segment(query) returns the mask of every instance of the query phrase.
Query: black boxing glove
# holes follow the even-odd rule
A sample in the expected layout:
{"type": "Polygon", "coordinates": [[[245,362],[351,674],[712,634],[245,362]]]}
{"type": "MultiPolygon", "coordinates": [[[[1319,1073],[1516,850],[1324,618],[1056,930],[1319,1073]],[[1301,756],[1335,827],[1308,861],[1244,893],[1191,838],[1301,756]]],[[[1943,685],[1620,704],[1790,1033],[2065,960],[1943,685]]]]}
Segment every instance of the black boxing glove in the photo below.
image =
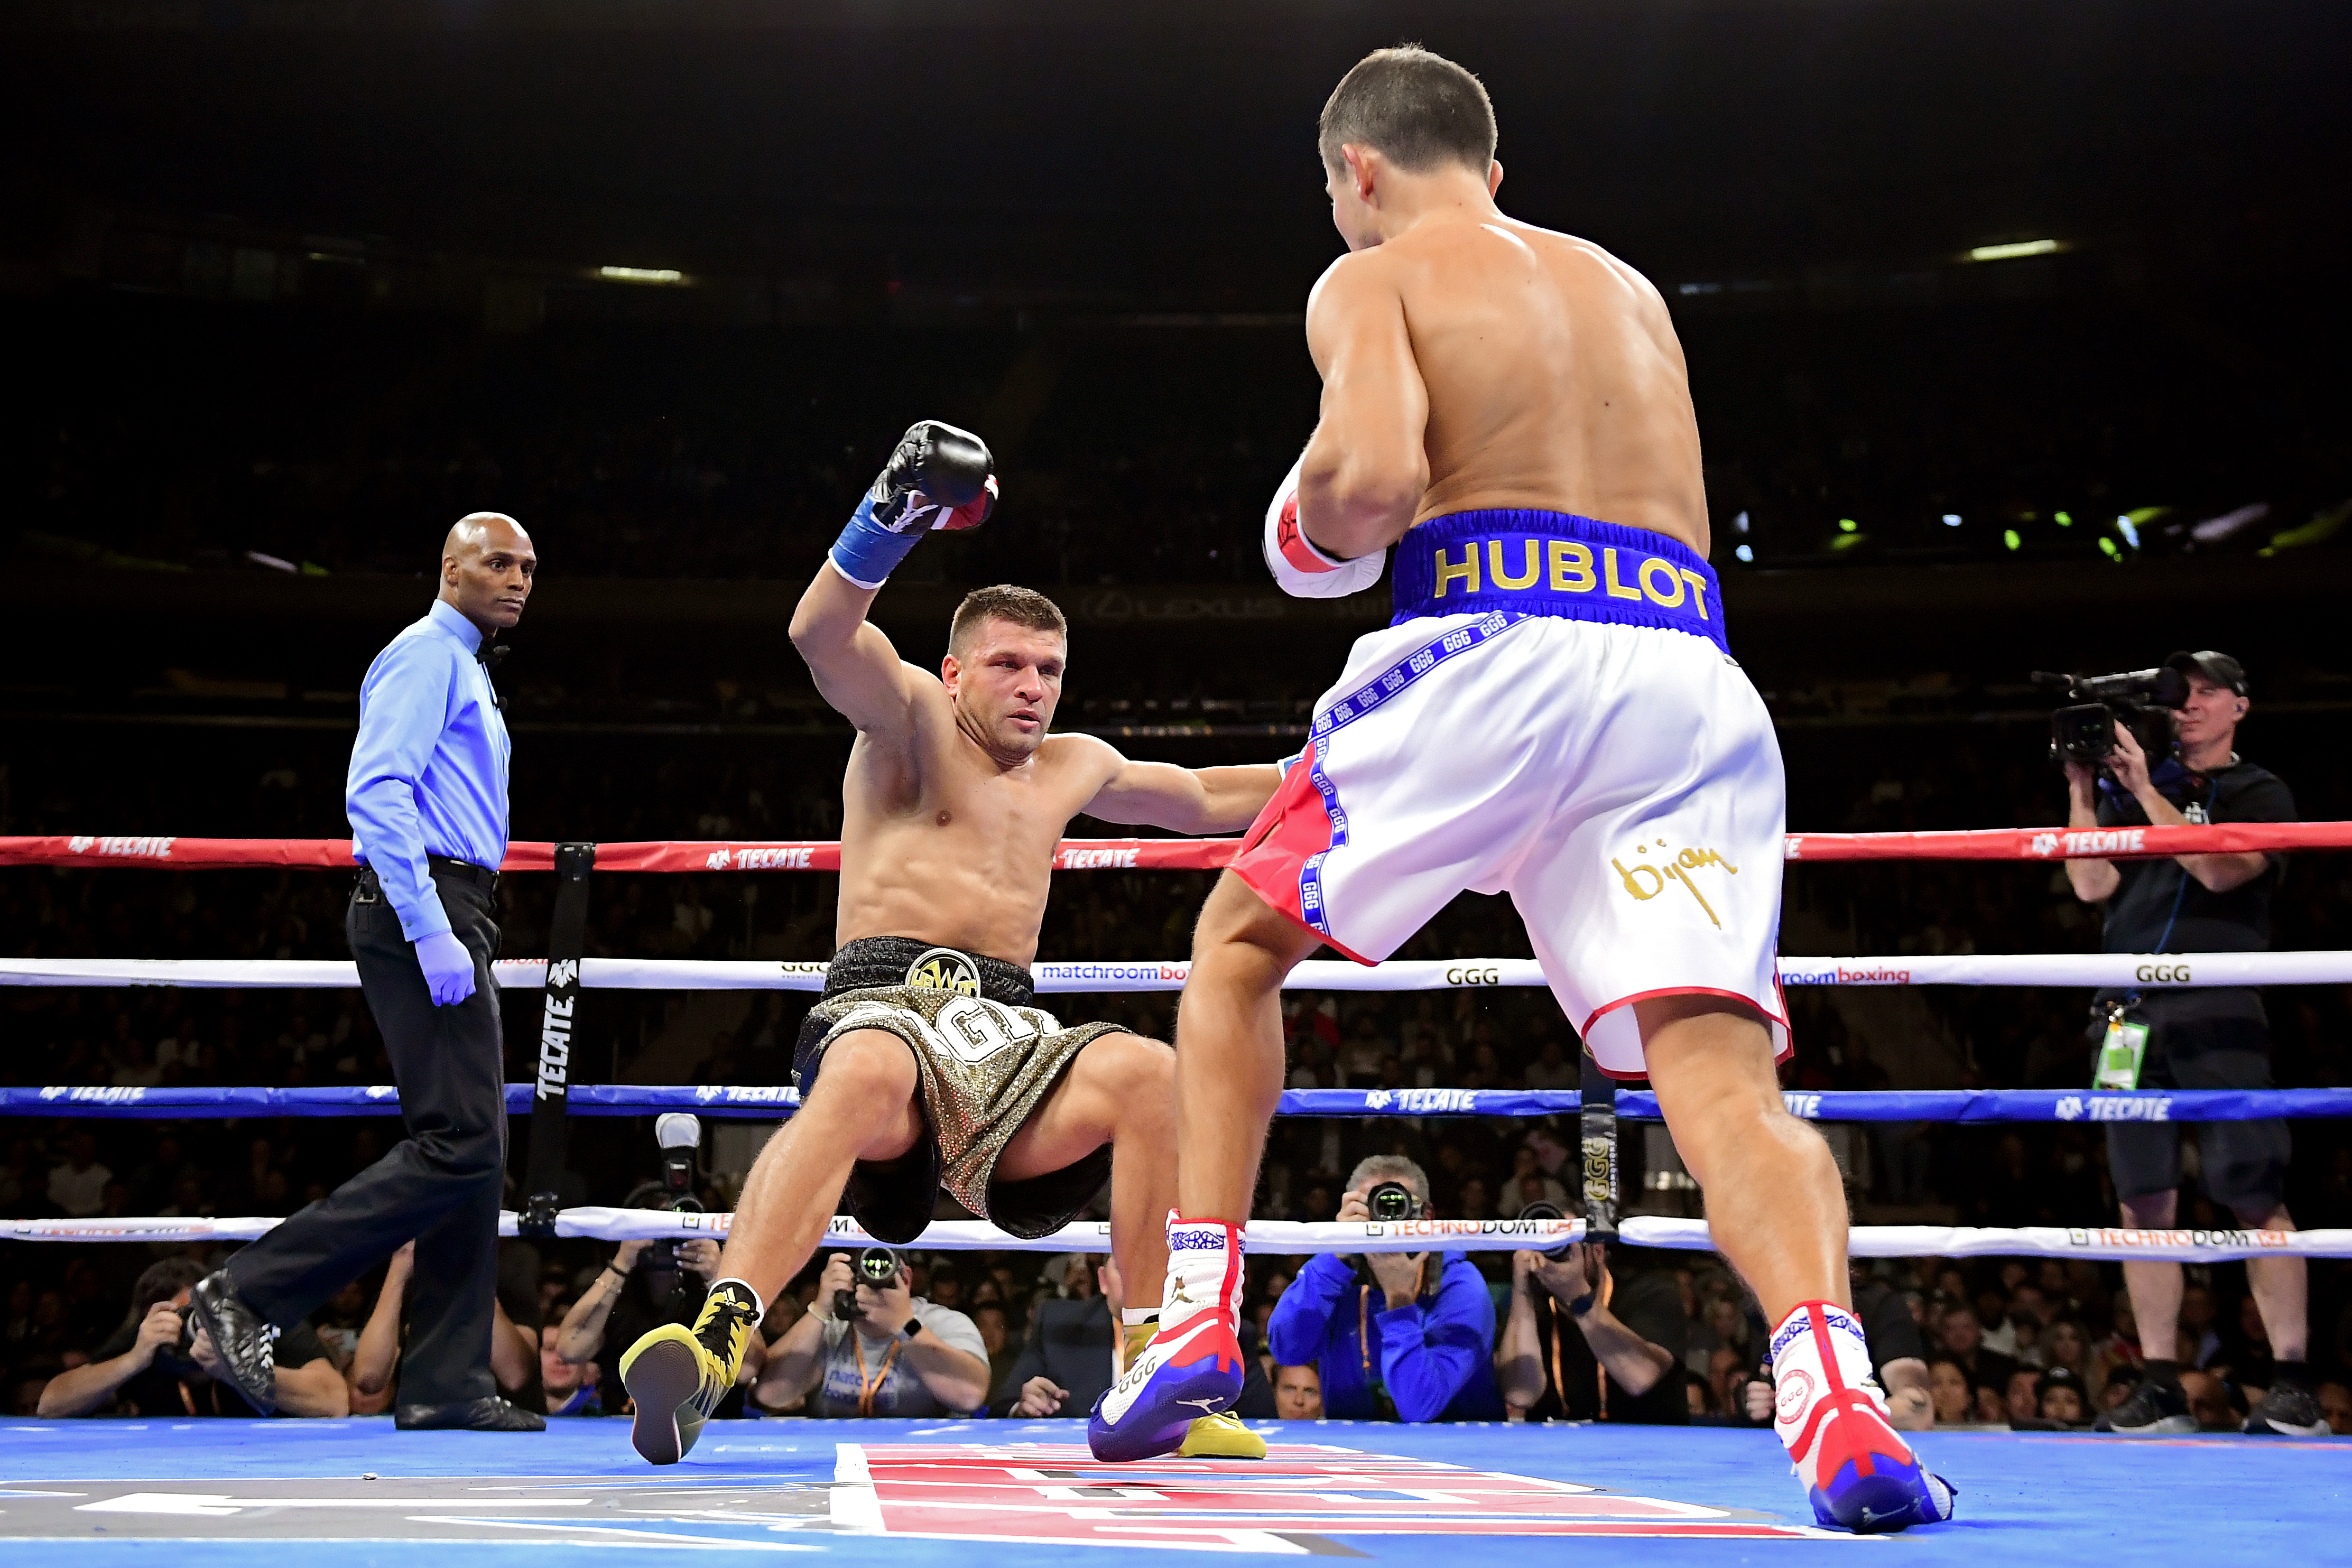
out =
{"type": "Polygon", "coordinates": [[[907,431],[829,553],[833,564],[845,579],[863,589],[877,589],[924,533],[934,529],[959,530],[979,527],[990,516],[999,492],[986,443],[972,434],[938,421],[919,421],[907,431]]]}

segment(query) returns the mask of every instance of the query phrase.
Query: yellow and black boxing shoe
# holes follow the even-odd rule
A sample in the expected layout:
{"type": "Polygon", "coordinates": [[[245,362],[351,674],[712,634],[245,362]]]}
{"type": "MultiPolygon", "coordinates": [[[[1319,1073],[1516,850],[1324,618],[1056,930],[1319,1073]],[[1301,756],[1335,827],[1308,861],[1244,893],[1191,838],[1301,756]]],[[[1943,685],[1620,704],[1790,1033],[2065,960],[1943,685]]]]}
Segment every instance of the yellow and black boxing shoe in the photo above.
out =
{"type": "MultiPolygon", "coordinates": [[[[1268,1457],[1265,1440],[1251,1430],[1231,1410],[1198,1417],[1191,1423],[1184,1440],[1174,1455],[1179,1458],[1214,1458],[1261,1460],[1268,1457]]],[[[1123,1356],[1120,1368],[1132,1364],[1158,1329],[1157,1322],[1125,1325],[1123,1356]]]]}
{"type": "Polygon", "coordinates": [[[656,1465],[676,1464],[693,1446],[710,1414],[736,1383],[756,1315],[756,1304],[730,1281],[709,1294],[693,1331],[673,1323],[658,1327],[643,1335],[622,1358],[619,1377],[635,1406],[631,1442],[642,1458],[656,1465]]]}

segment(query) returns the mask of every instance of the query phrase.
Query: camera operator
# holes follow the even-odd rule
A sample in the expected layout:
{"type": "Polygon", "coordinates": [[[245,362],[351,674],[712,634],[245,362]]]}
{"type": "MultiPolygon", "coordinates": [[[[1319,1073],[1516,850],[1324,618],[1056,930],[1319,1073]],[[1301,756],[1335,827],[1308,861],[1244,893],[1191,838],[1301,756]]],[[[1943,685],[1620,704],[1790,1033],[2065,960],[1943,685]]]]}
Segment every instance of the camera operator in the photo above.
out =
{"type": "Polygon", "coordinates": [[[761,1406],[782,1410],[805,1400],[805,1414],[819,1416],[919,1417],[976,1412],[989,1397],[990,1366],[984,1341],[968,1315],[911,1295],[911,1273],[901,1261],[885,1273],[877,1258],[871,1275],[851,1253],[835,1252],[827,1260],[811,1309],[772,1346],[756,1393],[761,1406]]]}
{"type": "Polygon", "coordinates": [[[1689,1407],[1680,1365],[1686,1335],[1678,1291],[1671,1281],[1654,1274],[1633,1273],[1621,1283],[1605,1263],[1605,1249],[1571,1243],[1558,1258],[1529,1250],[1514,1251],[1511,1305],[1495,1364],[1502,1396],[1513,1413],[1532,1420],[1592,1420],[1638,1424],[1688,1424],[1689,1407]]]}
{"type": "MultiPolygon", "coordinates": [[[[90,1363],[50,1379],[40,1394],[37,1415],[46,1419],[86,1416],[118,1399],[137,1415],[152,1418],[215,1416],[252,1418],[257,1413],[219,1373],[220,1359],[207,1334],[192,1323],[186,1310],[192,1289],[206,1271],[194,1260],[173,1257],[151,1265],[136,1281],[126,1322],[94,1353],[90,1363]]],[[[299,1320],[281,1333],[275,1346],[276,1410],[289,1416],[342,1417],[349,1413],[344,1380],[308,1322],[299,1320]]]]}
{"type": "MultiPolygon", "coordinates": [[[[2099,768],[2067,758],[2071,828],[2296,821],[2295,804],[2285,783],[2235,753],[2236,730],[2250,708],[2245,674],[2234,658],[2208,651],[2173,655],[2165,664],[2186,677],[2189,692],[2172,719],[2179,756],[2152,758],[2123,725],[2099,768]]],[[[2284,870],[2281,856],[2249,852],[2127,861],[2067,860],[2066,873],[2079,899],[2106,904],[2103,950],[2128,954],[2267,950],[2270,944],[2270,900],[2284,870]]],[[[2148,991],[2110,988],[2096,993],[2091,1033],[2098,1051],[2099,1086],[2262,1090],[2273,1087],[2267,1021],[2259,992],[2248,987],[2148,991]]],[[[2099,1418],[2096,1428],[2137,1436],[2195,1430],[2175,1354],[2183,1275],[2179,1262],[2145,1261],[2123,1265],[2148,1374],[2141,1389],[2099,1418]]],[[[2316,1435],[2326,1428],[2306,1366],[2306,1265],[2296,1256],[2249,1260],[2248,1278],[2280,1368],[2274,1385],[2245,1422],[2247,1431],[2316,1435]]],[[[2284,1120],[2200,1123],[2197,1134],[2205,1189],[2249,1228],[2293,1228],[2282,1195],[2292,1144],[2284,1120]]],[[[2109,1163],[2126,1226],[2167,1228],[2174,1224],[2180,1172],[2178,1129],[2170,1124],[2109,1123],[2109,1163]]]]}
{"type": "MultiPolygon", "coordinates": [[[[1504,1410],[1494,1375],[1495,1313],[1493,1298],[1482,1275],[1462,1255],[1369,1253],[1357,1258],[1325,1254],[1310,1258],[1276,1303],[1267,1326],[1267,1345],[1278,1364],[1317,1366],[1327,1416],[1335,1419],[1395,1419],[1410,1422],[1502,1419],[1504,1410]]],[[[1419,1165],[1400,1155],[1374,1155],[1357,1165],[1336,1217],[1340,1222],[1429,1217],[1429,1181],[1419,1165]],[[1402,1213],[1376,1213],[1378,1189],[1401,1186],[1410,1197],[1402,1213]]]]}
{"type": "MultiPolygon", "coordinates": [[[[595,1363],[600,1388],[619,1391],[617,1368],[622,1354],[644,1333],[663,1323],[691,1324],[718,1268],[721,1249],[715,1239],[697,1238],[677,1242],[637,1239],[619,1243],[613,1257],[564,1316],[556,1337],[556,1356],[573,1366],[595,1363]]],[[[757,1333],[749,1335],[741,1380],[713,1412],[716,1419],[740,1416],[746,1389],[762,1367],[764,1343],[757,1333]]]]}

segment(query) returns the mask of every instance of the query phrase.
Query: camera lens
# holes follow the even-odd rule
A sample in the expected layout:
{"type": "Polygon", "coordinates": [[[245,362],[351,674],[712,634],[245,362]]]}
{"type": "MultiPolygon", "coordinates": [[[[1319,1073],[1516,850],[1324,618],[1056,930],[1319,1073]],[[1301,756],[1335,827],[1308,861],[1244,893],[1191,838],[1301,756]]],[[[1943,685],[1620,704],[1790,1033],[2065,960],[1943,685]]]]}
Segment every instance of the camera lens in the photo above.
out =
{"type": "Polygon", "coordinates": [[[856,1256],[856,1265],[858,1275],[865,1283],[877,1288],[885,1288],[896,1282],[900,1267],[895,1254],[890,1249],[876,1246],[862,1249],[856,1256]]]}
{"type": "MultiPolygon", "coordinates": [[[[1520,1221],[1539,1220],[1559,1220],[1568,1218],[1559,1207],[1544,1201],[1538,1201],[1525,1207],[1517,1217],[1520,1221]]],[[[1569,1244],[1564,1243],[1556,1248],[1542,1249],[1543,1256],[1554,1261],[1567,1257],[1569,1244]]]]}
{"type": "Polygon", "coordinates": [[[1400,1182],[1387,1181],[1373,1186],[1367,1195],[1366,1207],[1373,1219],[1387,1222],[1394,1222],[1414,1218],[1418,1206],[1411,1188],[1400,1182]]]}

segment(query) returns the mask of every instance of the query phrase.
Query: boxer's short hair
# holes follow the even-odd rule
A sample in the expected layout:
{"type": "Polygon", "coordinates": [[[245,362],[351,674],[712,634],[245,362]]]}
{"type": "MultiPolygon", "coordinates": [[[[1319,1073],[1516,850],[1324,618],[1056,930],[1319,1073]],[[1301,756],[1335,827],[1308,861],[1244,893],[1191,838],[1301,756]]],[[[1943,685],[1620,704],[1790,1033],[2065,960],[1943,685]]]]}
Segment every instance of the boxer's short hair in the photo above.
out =
{"type": "Polygon", "coordinates": [[[961,656],[985,621],[997,618],[1025,628],[1054,632],[1067,641],[1067,622],[1062,612],[1050,599],[1032,590],[1006,583],[975,590],[961,600],[950,622],[950,652],[961,656]]]}
{"type": "Polygon", "coordinates": [[[1411,44],[1373,51],[1347,73],[1326,103],[1318,125],[1318,149],[1327,168],[1339,168],[1343,144],[1367,144],[1409,172],[1425,172],[1448,160],[1459,162],[1484,177],[1492,162],[1498,135],[1490,99],[1477,78],[1465,68],[1419,46],[1411,44]]]}

